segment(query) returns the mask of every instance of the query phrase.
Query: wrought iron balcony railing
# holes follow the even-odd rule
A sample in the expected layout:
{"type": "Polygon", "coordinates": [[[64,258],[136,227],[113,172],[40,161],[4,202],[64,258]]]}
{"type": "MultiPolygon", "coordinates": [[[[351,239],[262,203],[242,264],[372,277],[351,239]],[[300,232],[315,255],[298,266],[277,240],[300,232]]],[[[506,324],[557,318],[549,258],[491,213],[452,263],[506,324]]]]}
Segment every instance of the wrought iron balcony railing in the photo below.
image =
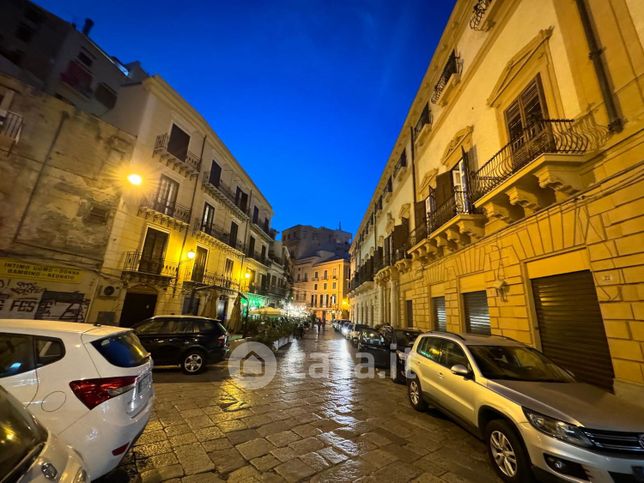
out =
{"type": "Polygon", "coordinates": [[[593,132],[585,132],[582,123],[577,124],[574,120],[562,119],[548,119],[536,121],[523,131],[521,135],[509,143],[500,150],[477,171],[471,176],[471,200],[476,201],[509,178],[515,173],[541,155],[547,153],[580,154],[586,152],[596,136],[593,132]]]}
{"type": "Polygon", "coordinates": [[[461,68],[458,57],[457,58],[456,54],[453,50],[444,68],[440,78],[435,86],[431,99],[432,103],[436,104],[440,98],[443,91],[452,75],[459,73],[461,68]]]}
{"type": "Polygon", "coordinates": [[[478,31],[482,30],[482,21],[485,15],[485,13],[488,9],[492,2],[492,0],[478,0],[474,6],[472,16],[470,19],[469,25],[472,30],[478,31]]]}
{"type": "Polygon", "coordinates": [[[169,144],[170,136],[166,132],[165,134],[161,134],[156,137],[153,153],[162,156],[169,156],[183,163],[187,166],[196,171],[200,170],[201,163],[199,157],[189,151],[184,154],[176,153],[172,152],[169,148],[169,144]]]}
{"type": "Polygon", "coordinates": [[[414,137],[416,140],[419,136],[424,126],[430,124],[431,120],[429,108],[428,104],[426,104],[421,113],[414,127],[414,137]]]}
{"type": "Polygon", "coordinates": [[[428,228],[426,220],[421,220],[420,222],[410,234],[410,242],[411,246],[414,246],[423,240],[428,237],[428,228]]]}
{"type": "Polygon", "coordinates": [[[193,267],[191,268],[186,268],[185,277],[185,281],[189,283],[227,288],[234,290],[238,288],[238,283],[233,281],[230,276],[221,275],[214,272],[211,272],[199,267],[193,267]]]}
{"type": "Polygon", "coordinates": [[[460,214],[469,214],[478,213],[478,212],[470,201],[468,193],[463,190],[454,190],[454,195],[450,197],[429,214],[428,221],[428,234],[429,234],[436,230],[453,218],[460,214]]]}
{"type": "Polygon", "coordinates": [[[128,272],[134,272],[142,274],[164,277],[175,277],[177,273],[178,264],[170,262],[161,257],[156,257],[148,256],[139,251],[131,251],[125,253],[125,259],[123,271],[128,272]]]}
{"type": "Polygon", "coordinates": [[[23,125],[23,120],[22,116],[8,110],[4,115],[0,112],[0,137],[6,138],[15,143],[19,140],[20,135],[23,125]]]}
{"type": "Polygon", "coordinates": [[[160,200],[150,200],[144,199],[141,204],[141,208],[151,209],[157,212],[171,217],[183,222],[188,223],[190,222],[190,208],[181,205],[160,200]]]}

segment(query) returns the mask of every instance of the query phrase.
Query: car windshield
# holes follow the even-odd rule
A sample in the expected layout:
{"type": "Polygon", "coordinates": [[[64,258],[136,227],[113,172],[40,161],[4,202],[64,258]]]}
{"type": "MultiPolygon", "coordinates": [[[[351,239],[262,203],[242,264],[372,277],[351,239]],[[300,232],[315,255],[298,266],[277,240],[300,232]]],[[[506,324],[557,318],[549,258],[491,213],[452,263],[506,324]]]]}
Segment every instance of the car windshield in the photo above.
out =
{"type": "Polygon", "coordinates": [[[357,324],[354,326],[354,330],[356,331],[360,331],[369,328],[367,325],[361,324],[357,324]]]}
{"type": "Polygon", "coordinates": [[[420,331],[412,330],[396,330],[395,335],[397,344],[404,347],[412,345],[415,340],[421,333],[420,331]]]}
{"type": "Polygon", "coordinates": [[[46,440],[46,432],[27,411],[23,408],[21,404],[0,387],[0,481],[6,481],[17,480],[17,474],[24,471],[39,454],[46,440]]]}
{"type": "Polygon", "coordinates": [[[474,345],[468,347],[484,377],[491,379],[544,382],[574,382],[574,378],[567,372],[548,359],[544,355],[532,348],[520,346],[480,346],[474,345]]]}
{"type": "Polygon", "coordinates": [[[367,329],[361,332],[362,337],[362,341],[366,344],[375,345],[383,345],[383,341],[382,337],[380,333],[372,329],[367,329]]]}

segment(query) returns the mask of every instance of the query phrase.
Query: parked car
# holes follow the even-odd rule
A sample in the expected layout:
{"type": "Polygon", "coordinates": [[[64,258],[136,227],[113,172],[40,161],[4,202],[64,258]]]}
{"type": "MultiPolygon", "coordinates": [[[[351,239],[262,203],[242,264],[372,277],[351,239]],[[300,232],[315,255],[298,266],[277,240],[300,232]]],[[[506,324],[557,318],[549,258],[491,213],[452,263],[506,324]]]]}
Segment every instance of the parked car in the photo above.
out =
{"type": "Polygon", "coordinates": [[[377,367],[389,367],[390,363],[390,347],[382,333],[373,328],[368,328],[361,331],[358,339],[357,346],[358,352],[370,354],[373,358],[374,364],[377,367]]]}
{"type": "Polygon", "coordinates": [[[339,332],[345,323],[349,323],[350,321],[347,319],[337,319],[333,321],[333,327],[336,332],[339,332]]]}
{"type": "Polygon", "coordinates": [[[568,371],[559,367],[536,350],[518,342],[498,336],[441,333],[435,332],[418,337],[407,359],[408,394],[411,405],[418,410],[423,410],[429,405],[439,408],[485,440],[491,464],[501,479],[512,482],[530,481],[535,470],[542,477],[554,477],[566,481],[641,481],[644,474],[644,411],[598,387],[576,381],[568,371]]]}
{"type": "Polygon", "coordinates": [[[229,349],[227,332],[223,325],[218,320],[204,317],[190,316],[173,316],[155,316],[137,323],[133,327],[146,350],[152,354],[155,365],[179,365],[185,374],[197,374],[204,370],[208,364],[217,362],[225,358],[229,349]]]}
{"type": "Polygon", "coordinates": [[[352,322],[347,320],[342,323],[340,327],[340,333],[346,338],[351,329],[352,325],[353,325],[352,322]]]}
{"type": "Polygon", "coordinates": [[[390,369],[394,382],[402,384],[406,383],[405,368],[405,363],[407,356],[411,349],[416,338],[424,332],[419,329],[409,328],[390,329],[392,330],[380,328],[385,340],[395,357],[390,357],[391,365],[390,369]]]}
{"type": "Polygon", "coordinates": [[[357,345],[358,339],[361,331],[369,328],[369,326],[364,324],[353,324],[348,332],[347,338],[353,345],[357,345]]]}
{"type": "Polygon", "coordinates": [[[53,480],[64,483],[84,483],[89,481],[88,476],[79,453],[63,443],[53,434],[44,427],[24,408],[20,402],[0,386],[0,482],[47,482],[53,480]]]}
{"type": "Polygon", "coordinates": [[[143,430],[150,416],[154,398],[151,369],[153,362],[132,330],[127,328],[42,320],[2,319],[0,323],[0,384],[38,418],[46,428],[80,453],[87,469],[89,478],[96,479],[115,468],[143,430]]]}

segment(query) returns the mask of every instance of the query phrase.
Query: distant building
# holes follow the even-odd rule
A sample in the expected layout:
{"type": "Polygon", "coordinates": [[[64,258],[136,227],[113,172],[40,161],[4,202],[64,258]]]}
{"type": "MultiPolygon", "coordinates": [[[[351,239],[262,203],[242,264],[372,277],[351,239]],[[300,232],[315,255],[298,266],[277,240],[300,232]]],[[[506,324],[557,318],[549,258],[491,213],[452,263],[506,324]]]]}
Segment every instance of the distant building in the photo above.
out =
{"type": "Polygon", "coordinates": [[[338,229],[335,230],[324,227],[317,228],[309,225],[297,225],[282,231],[282,240],[284,245],[288,248],[291,255],[294,259],[300,259],[317,255],[320,252],[329,252],[341,257],[347,258],[352,236],[351,233],[338,229]]]}
{"type": "Polygon", "coordinates": [[[306,308],[317,317],[323,320],[329,320],[341,318],[348,318],[350,308],[346,297],[350,272],[350,266],[348,260],[342,257],[334,256],[325,259],[318,256],[293,261],[293,303],[306,308]]]}
{"type": "Polygon", "coordinates": [[[0,71],[36,87],[57,98],[65,101],[86,112],[101,116],[115,106],[121,85],[137,80],[142,72],[135,62],[126,67],[114,57],[107,54],[88,37],[94,22],[90,19],[86,19],[81,29],[26,0],[3,0],[0,5],[0,71]]]}

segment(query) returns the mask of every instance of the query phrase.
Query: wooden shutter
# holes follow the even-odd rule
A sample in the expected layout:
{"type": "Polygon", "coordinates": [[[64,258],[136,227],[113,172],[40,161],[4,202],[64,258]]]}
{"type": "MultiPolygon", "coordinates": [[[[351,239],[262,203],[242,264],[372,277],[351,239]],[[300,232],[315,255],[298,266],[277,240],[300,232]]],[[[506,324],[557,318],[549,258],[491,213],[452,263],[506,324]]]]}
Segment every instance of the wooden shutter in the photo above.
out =
{"type": "Polygon", "coordinates": [[[532,285],[543,353],[558,364],[574,373],[577,379],[612,390],[614,374],[607,340],[591,271],[582,271],[573,273],[533,279],[532,285]]]}
{"type": "Polygon", "coordinates": [[[464,310],[466,326],[466,331],[470,333],[488,335],[491,333],[490,326],[490,321],[487,300],[487,296],[485,291],[477,291],[463,294],[464,310]]]}

